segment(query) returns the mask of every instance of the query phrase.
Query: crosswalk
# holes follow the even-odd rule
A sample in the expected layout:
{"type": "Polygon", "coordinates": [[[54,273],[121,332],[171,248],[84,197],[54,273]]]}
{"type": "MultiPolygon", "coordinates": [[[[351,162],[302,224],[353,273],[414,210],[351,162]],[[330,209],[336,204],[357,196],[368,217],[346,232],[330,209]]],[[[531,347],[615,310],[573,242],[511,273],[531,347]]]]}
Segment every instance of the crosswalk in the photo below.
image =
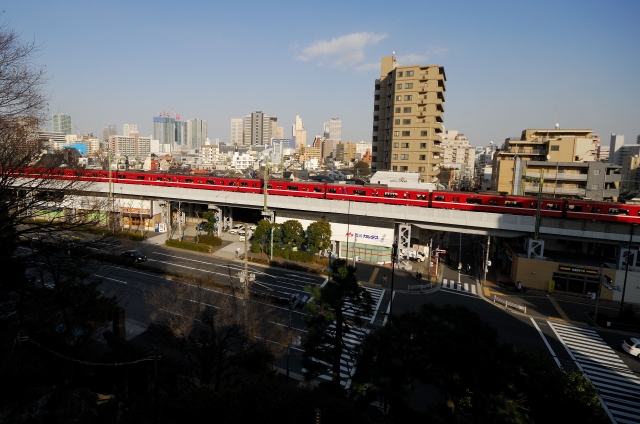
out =
{"type": "Polygon", "coordinates": [[[473,295],[477,295],[476,287],[476,283],[457,283],[456,281],[452,280],[443,279],[442,282],[441,288],[450,291],[464,292],[469,293],[473,295]]]}
{"type": "Polygon", "coordinates": [[[606,344],[598,334],[593,330],[548,321],[557,338],[563,345],[580,370],[584,372],[587,377],[600,392],[601,401],[608,415],[614,423],[640,423],[640,378],[632,372],[613,349],[606,344]]]}
{"type": "MultiPolygon", "coordinates": [[[[355,366],[354,355],[357,348],[361,343],[365,336],[369,333],[368,329],[353,325],[349,325],[347,330],[343,335],[343,350],[341,355],[340,376],[340,383],[345,389],[349,389],[351,385],[351,378],[355,372],[355,366]]],[[[385,293],[385,289],[381,289],[363,286],[370,294],[373,300],[372,310],[372,314],[362,314],[361,317],[364,322],[373,323],[385,293]]],[[[315,361],[327,366],[327,371],[317,378],[330,382],[332,365],[320,360],[315,361]]],[[[343,311],[345,316],[352,317],[356,314],[356,308],[346,301],[347,308],[343,311]]],[[[335,334],[335,326],[333,323],[329,328],[329,332],[335,334]]]]}

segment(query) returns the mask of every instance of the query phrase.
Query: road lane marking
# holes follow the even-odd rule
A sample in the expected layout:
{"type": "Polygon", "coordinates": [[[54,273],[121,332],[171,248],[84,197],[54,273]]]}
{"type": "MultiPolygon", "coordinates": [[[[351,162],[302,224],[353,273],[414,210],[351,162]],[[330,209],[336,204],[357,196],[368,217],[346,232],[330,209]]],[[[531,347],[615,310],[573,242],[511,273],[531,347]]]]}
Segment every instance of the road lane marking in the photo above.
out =
{"type": "Polygon", "coordinates": [[[538,326],[534,319],[535,318],[530,318],[534,326],[553,357],[556,363],[560,369],[564,369],[563,368],[560,362],[555,353],[548,342],[544,334],[538,326]]]}
{"type": "Polygon", "coordinates": [[[94,274],[96,277],[101,278],[108,280],[109,280],[124,284],[128,284],[127,282],[104,276],[98,275],[99,274],[94,274]]]}
{"type": "Polygon", "coordinates": [[[368,282],[370,284],[374,284],[375,278],[376,278],[379,271],[379,268],[375,267],[373,272],[368,282]]]}
{"type": "Polygon", "coordinates": [[[548,297],[549,300],[554,307],[557,311],[563,320],[569,322],[571,321],[566,314],[558,304],[552,297],[548,297]]]}

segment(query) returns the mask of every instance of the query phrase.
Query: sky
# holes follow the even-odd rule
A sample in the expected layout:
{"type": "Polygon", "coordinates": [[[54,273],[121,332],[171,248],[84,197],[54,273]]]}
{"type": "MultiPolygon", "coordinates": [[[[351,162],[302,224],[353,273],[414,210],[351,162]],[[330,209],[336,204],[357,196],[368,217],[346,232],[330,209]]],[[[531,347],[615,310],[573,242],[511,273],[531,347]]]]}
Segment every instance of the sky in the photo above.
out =
{"type": "Polygon", "coordinates": [[[82,134],[90,132],[101,138],[104,124],[116,124],[120,135],[123,123],[137,124],[141,135],[153,135],[152,117],[171,108],[184,120],[196,118],[208,121],[208,138],[229,142],[231,117],[244,117],[256,109],[277,118],[289,138],[296,114],[304,121],[308,142],[323,131],[323,123],[337,117],[343,121],[343,141],[372,141],[374,82],[380,75],[380,59],[395,52],[399,65],[443,65],[447,76],[444,127],[464,133],[474,146],[498,144],[528,128],[552,128],[557,121],[561,128],[590,128],[608,143],[610,133],[624,134],[626,144],[635,143],[640,130],[640,0],[445,1],[253,1],[231,2],[213,1],[44,1],[26,0],[4,3],[0,20],[20,34],[24,40],[41,44],[41,53],[32,61],[47,68],[50,114],[67,113],[82,134]]]}

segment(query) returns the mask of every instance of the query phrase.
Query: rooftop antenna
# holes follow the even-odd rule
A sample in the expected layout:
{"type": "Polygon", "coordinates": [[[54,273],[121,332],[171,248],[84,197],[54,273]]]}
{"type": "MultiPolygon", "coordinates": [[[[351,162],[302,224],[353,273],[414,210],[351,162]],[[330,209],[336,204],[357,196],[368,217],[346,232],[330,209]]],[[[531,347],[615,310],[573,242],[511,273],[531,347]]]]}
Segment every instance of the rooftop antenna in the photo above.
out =
{"type": "Polygon", "coordinates": [[[557,114],[558,113],[554,114],[554,122],[556,122],[554,127],[555,127],[556,130],[560,128],[560,124],[557,121],[557,114]]]}

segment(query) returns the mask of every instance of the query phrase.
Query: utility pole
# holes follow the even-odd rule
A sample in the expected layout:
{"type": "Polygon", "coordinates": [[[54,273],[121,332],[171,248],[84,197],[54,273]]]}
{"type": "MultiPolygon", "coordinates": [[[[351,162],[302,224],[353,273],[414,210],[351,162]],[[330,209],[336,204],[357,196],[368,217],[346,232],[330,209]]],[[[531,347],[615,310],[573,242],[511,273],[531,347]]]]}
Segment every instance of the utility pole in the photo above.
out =
{"type": "Polygon", "coordinates": [[[597,320],[598,308],[601,290],[603,274],[603,266],[601,262],[599,270],[599,274],[598,289],[596,293],[596,302],[594,314],[594,324],[597,328],[598,327],[597,320]]]}
{"type": "Polygon", "coordinates": [[[432,243],[433,237],[431,237],[430,240],[429,247],[429,251],[427,257],[428,263],[428,267],[429,283],[433,282],[432,281],[431,276],[431,265],[432,247],[432,243]]]}
{"type": "Polygon", "coordinates": [[[487,235],[486,255],[485,257],[484,266],[484,271],[483,284],[487,285],[486,284],[487,274],[488,271],[490,243],[490,235],[487,235]]]}
{"type": "Polygon", "coordinates": [[[543,188],[544,178],[544,170],[542,167],[540,170],[540,177],[538,183],[538,195],[536,213],[535,221],[535,225],[534,240],[538,240],[541,215],[542,192],[543,188]]]}
{"type": "MultiPolygon", "coordinates": [[[[634,256],[631,251],[631,247],[632,239],[634,231],[634,224],[630,224],[630,231],[628,247],[626,262],[625,273],[623,285],[623,289],[621,302],[620,307],[619,316],[622,317],[624,310],[624,302],[626,290],[628,272],[629,270],[629,263],[631,259],[632,261],[634,256]]],[[[634,265],[635,267],[635,262],[634,265]]]]}
{"type": "Polygon", "coordinates": [[[393,308],[394,286],[395,264],[397,253],[397,249],[398,245],[395,241],[392,246],[392,265],[391,286],[391,294],[389,310],[389,316],[392,316],[393,312],[393,308]]]}

